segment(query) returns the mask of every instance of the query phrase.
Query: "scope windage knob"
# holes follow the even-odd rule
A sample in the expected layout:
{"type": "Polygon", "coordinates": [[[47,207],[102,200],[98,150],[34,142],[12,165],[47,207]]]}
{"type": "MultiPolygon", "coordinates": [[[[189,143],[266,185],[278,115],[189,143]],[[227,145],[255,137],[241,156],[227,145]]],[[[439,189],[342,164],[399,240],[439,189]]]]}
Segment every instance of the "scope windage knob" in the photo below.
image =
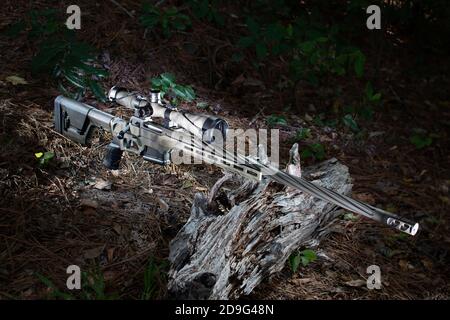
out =
{"type": "Polygon", "coordinates": [[[160,91],[156,89],[151,89],[150,92],[151,103],[161,103],[161,98],[160,91]]]}

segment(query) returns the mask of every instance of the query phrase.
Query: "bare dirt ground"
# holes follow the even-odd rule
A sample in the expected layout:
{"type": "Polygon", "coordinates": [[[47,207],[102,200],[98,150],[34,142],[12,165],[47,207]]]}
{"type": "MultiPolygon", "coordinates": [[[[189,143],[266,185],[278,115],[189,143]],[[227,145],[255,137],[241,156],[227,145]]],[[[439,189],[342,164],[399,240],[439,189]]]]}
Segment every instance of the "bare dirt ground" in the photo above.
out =
{"type": "MultiPolygon", "coordinates": [[[[91,148],[83,147],[52,131],[52,101],[58,94],[50,79],[32,77],[27,67],[35,49],[25,38],[10,39],[0,36],[2,51],[0,75],[0,299],[31,299],[53,297],[54,290],[45,279],[61,290],[65,286],[67,265],[76,264],[87,270],[91,286],[88,298],[94,296],[98,274],[104,278],[104,298],[140,299],[145,286],[144,277],[150,266],[159,266],[152,274],[154,292],[150,298],[167,298],[165,287],[169,242],[187,219],[194,192],[206,192],[221,175],[220,170],[204,165],[162,167],[148,163],[133,155],[125,155],[120,171],[108,171],[101,163],[108,136],[98,136],[91,148]],[[38,166],[34,153],[51,150],[57,157],[45,168],[38,166]],[[3,80],[12,74],[25,78],[28,84],[14,85],[3,80]]],[[[349,167],[354,181],[353,196],[368,203],[400,213],[421,223],[421,232],[415,237],[406,237],[366,219],[340,220],[334,233],[320,245],[319,252],[326,255],[294,274],[288,267],[258,288],[249,298],[272,299],[448,299],[450,294],[448,189],[450,185],[449,167],[449,116],[448,75],[443,71],[420,77],[406,75],[407,59],[399,59],[394,51],[385,54],[385,64],[377,71],[384,102],[376,112],[374,120],[363,124],[367,134],[363,139],[343,129],[319,126],[307,117],[330,103],[326,92],[299,93],[296,106],[288,117],[288,126],[281,127],[284,155],[295,140],[295,131],[305,125],[313,131],[311,140],[326,145],[326,158],[334,156],[349,167]],[[430,147],[418,151],[409,141],[409,130],[414,127],[424,128],[439,135],[430,147]],[[379,265],[382,273],[383,290],[368,290],[365,285],[366,269],[371,264],[379,265]]],[[[200,100],[209,102],[211,112],[228,119],[232,127],[265,127],[265,116],[283,108],[283,93],[271,89],[272,74],[257,75],[247,66],[230,66],[223,52],[230,49],[226,32],[203,24],[196,25],[193,33],[177,35],[169,41],[156,42],[150,37],[144,38],[143,30],[119,8],[106,1],[100,4],[79,1],[87,13],[81,36],[101,49],[101,57],[111,73],[104,85],[105,89],[116,84],[138,90],[149,90],[149,78],[164,72],[173,72],[181,82],[192,84],[200,100]],[[187,42],[198,47],[195,55],[188,54],[184,47],[187,42]],[[242,80],[260,78],[256,87],[242,80]]],[[[31,6],[48,5],[44,0],[36,3],[6,1],[1,16],[0,29],[24,15],[31,6]]],[[[123,115],[124,111],[88,97],[86,101],[104,110],[123,115]]],[[[121,1],[125,6],[138,11],[140,1],[121,1]]],[[[356,83],[337,84],[343,88],[363,85],[356,83]]],[[[195,104],[185,104],[185,108],[195,111],[195,104]]],[[[341,100],[352,98],[350,93],[341,100]]],[[[276,62],[267,69],[276,68],[276,62]]]]}

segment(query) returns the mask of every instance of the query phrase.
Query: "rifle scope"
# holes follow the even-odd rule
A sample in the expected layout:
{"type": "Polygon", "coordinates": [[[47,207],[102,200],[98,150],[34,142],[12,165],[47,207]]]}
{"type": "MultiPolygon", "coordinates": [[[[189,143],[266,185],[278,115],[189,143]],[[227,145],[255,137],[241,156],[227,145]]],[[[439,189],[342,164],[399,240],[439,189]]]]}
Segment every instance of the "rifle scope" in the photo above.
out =
{"type": "Polygon", "coordinates": [[[126,89],[114,86],[110,90],[108,94],[109,100],[125,107],[137,110],[144,110],[139,114],[164,119],[166,126],[175,127],[180,127],[209,143],[214,141],[217,133],[221,134],[224,141],[228,128],[228,123],[224,120],[218,117],[210,115],[191,113],[181,110],[175,108],[162,102],[159,91],[151,90],[149,97],[136,92],[131,92],[126,89]]]}

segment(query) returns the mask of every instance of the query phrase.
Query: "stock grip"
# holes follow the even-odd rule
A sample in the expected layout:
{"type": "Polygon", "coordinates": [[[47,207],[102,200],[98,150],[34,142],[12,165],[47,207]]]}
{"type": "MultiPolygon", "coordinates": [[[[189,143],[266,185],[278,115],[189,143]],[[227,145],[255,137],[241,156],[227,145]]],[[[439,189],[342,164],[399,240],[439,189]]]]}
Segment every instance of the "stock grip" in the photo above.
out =
{"type": "Polygon", "coordinates": [[[105,167],[111,170],[115,170],[119,169],[119,166],[123,151],[115,144],[112,143],[107,146],[103,164],[105,167]]]}

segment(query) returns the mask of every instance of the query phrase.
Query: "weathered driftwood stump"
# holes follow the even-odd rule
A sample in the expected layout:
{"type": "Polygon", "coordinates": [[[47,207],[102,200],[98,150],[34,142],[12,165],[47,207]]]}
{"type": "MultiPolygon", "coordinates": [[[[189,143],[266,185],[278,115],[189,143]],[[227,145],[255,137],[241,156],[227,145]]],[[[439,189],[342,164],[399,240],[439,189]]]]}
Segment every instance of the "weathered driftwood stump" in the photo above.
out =
{"type": "MultiPolygon", "coordinates": [[[[224,194],[220,189],[225,181],[240,178],[226,173],[215,185],[208,196],[198,192],[194,198],[190,218],[170,244],[170,253],[171,269],[169,273],[169,291],[172,297],[182,299],[235,299],[248,294],[266,277],[282,270],[291,253],[302,247],[316,247],[323,236],[329,233],[331,224],[338,214],[337,207],[297,190],[284,187],[265,179],[260,183],[248,181],[241,182],[240,187],[224,194]],[[221,200],[229,203],[230,209],[225,214],[218,209],[215,199],[219,195],[221,200]]],[[[291,150],[291,162],[287,169],[289,173],[303,176],[313,182],[343,194],[350,194],[352,186],[348,168],[334,159],[329,160],[301,171],[297,144],[291,150]]]]}

